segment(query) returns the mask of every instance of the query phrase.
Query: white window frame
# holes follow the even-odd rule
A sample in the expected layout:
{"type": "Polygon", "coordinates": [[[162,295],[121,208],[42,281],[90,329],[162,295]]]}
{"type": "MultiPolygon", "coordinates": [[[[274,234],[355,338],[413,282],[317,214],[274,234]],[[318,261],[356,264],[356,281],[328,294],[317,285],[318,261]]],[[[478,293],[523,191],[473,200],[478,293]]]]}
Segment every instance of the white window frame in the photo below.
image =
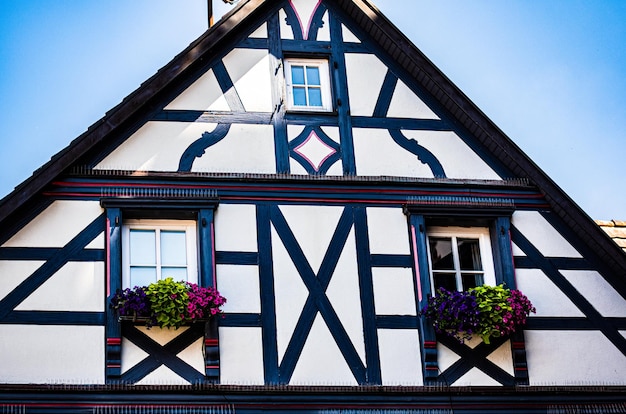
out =
{"type": "MultiPolygon", "coordinates": [[[[483,269],[483,277],[484,285],[496,286],[496,281],[493,256],[489,229],[485,227],[454,227],[429,227],[427,230],[427,251],[430,281],[433,292],[435,291],[435,287],[431,253],[430,250],[430,237],[452,238],[453,242],[453,246],[456,246],[456,238],[478,239],[481,258],[483,269]]],[[[457,288],[458,292],[463,290],[460,266],[458,255],[458,250],[454,247],[453,252],[454,268],[457,288]]]]}
{"type": "MultiPolygon", "coordinates": [[[[292,111],[304,111],[331,112],[333,109],[329,67],[329,61],[325,59],[284,58],[284,62],[287,98],[287,110],[292,111]],[[300,65],[319,68],[320,82],[320,87],[322,99],[322,106],[303,106],[294,104],[292,74],[291,68],[300,65]]],[[[308,99],[308,90],[307,97],[308,99]]]]}
{"type": "Polygon", "coordinates": [[[122,288],[133,288],[130,285],[130,230],[157,230],[156,242],[157,246],[157,280],[161,279],[160,242],[160,238],[157,234],[161,231],[185,231],[186,238],[187,256],[187,281],[191,283],[198,283],[198,260],[197,231],[196,222],[192,220],[167,220],[145,219],[134,219],[124,221],[122,228],[122,288]]]}

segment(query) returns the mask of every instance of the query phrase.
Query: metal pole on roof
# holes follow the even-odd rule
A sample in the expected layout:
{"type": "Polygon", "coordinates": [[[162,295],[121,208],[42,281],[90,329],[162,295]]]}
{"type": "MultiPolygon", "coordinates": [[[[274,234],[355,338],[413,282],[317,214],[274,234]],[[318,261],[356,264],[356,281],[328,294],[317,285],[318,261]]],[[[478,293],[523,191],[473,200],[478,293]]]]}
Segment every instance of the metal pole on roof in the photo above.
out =
{"type": "Polygon", "coordinates": [[[212,27],[213,23],[213,0],[207,0],[208,19],[208,26],[209,28],[212,27]]]}

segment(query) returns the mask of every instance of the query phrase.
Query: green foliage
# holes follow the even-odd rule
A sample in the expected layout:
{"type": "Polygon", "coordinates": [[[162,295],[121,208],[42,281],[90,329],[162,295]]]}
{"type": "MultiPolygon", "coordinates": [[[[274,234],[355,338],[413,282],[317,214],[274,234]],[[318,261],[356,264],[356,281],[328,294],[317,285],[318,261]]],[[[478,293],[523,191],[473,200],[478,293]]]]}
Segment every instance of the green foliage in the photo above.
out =
{"type": "Polygon", "coordinates": [[[469,292],[475,296],[479,309],[479,314],[480,322],[476,333],[482,337],[484,342],[489,344],[490,337],[498,337],[512,330],[507,328],[511,325],[510,320],[512,309],[509,299],[511,296],[511,291],[502,285],[494,286],[488,286],[484,285],[470,289],[469,292]]]}
{"type": "Polygon", "coordinates": [[[431,320],[436,331],[453,337],[462,342],[475,334],[480,335],[485,343],[490,344],[490,337],[498,337],[511,334],[519,327],[524,325],[529,315],[537,311],[530,301],[521,291],[506,289],[504,285],[492,286],[485,285],[460,292],[450,292],[442,288],[437,291],[435,296],[429,297],[427,305],[421,310],[421,314],[431,320]]]}
{"type": "Polygon", "coordinates": [[[171,327],[177,328],[187,322],[186,311],[189,300],[187,285],[183,282],[176,282],[170,277],[151,284],[147,287],[147,295],[150,301],[152,311],[156,316],[156,323],[160,328],[171,327]]]}

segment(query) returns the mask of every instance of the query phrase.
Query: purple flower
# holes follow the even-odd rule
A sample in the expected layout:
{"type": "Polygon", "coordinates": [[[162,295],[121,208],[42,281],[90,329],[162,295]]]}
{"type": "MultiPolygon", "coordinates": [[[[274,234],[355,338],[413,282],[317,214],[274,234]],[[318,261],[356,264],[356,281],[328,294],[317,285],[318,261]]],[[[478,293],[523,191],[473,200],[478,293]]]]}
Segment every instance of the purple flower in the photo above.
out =
{"type": "Polygon", "coordinates": [[[462,342],[466,339],[470,339],[474,333],[482,336],[484,341],[488,343],[491,336],[497,337],[507,335],[515,331],[516,327],[524,324],[528,315],[536,311],[527,297],[517,290],[506,289],[502,284],[498,286],[483,286],[463,292],[451,292],[441,288],[436,292],[435,296],[429,297],[427,305],[421,310],[420,314],[430,319],[436,331],[453,337],[462,342]]]}

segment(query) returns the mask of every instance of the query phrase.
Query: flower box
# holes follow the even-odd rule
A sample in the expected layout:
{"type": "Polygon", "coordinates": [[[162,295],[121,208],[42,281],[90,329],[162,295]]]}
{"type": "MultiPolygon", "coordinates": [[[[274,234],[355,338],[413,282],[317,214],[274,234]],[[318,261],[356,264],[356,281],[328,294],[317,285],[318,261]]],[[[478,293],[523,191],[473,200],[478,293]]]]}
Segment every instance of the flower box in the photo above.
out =
{"type": "Polygon", "coordinates": [[[461,342],[470,339],[475,335],[479,335],[489,345],[491,337],[498,337],[512,334],[519,327],[524,325],[528,316],[536,311],[533,305],[521,291],[508,289],[501,285],[496,286],[481,286],[461,292],[450,292],[443,288],[438,289],[434,296],[429,297],[427,305],[422,309],[421,314],[428,318],[433,324],[435,331],[455,338],[461,342]]]}
{"type": "Polygon", "coordinates": [[[146,286],[136,287],[117,291],[111,299],[110,307],[115,311],[120,321],[131,321],[138,324],[144,324],[149,327],[156,326],[163,328],[177,328],[184,325],[196,322],[205,322],[213,316],[222,313],[220,308],[227,300],[213,287],[201,287],[193,283],[183,282],[176,282],[171,278],[167,278],[146,286]]]}

